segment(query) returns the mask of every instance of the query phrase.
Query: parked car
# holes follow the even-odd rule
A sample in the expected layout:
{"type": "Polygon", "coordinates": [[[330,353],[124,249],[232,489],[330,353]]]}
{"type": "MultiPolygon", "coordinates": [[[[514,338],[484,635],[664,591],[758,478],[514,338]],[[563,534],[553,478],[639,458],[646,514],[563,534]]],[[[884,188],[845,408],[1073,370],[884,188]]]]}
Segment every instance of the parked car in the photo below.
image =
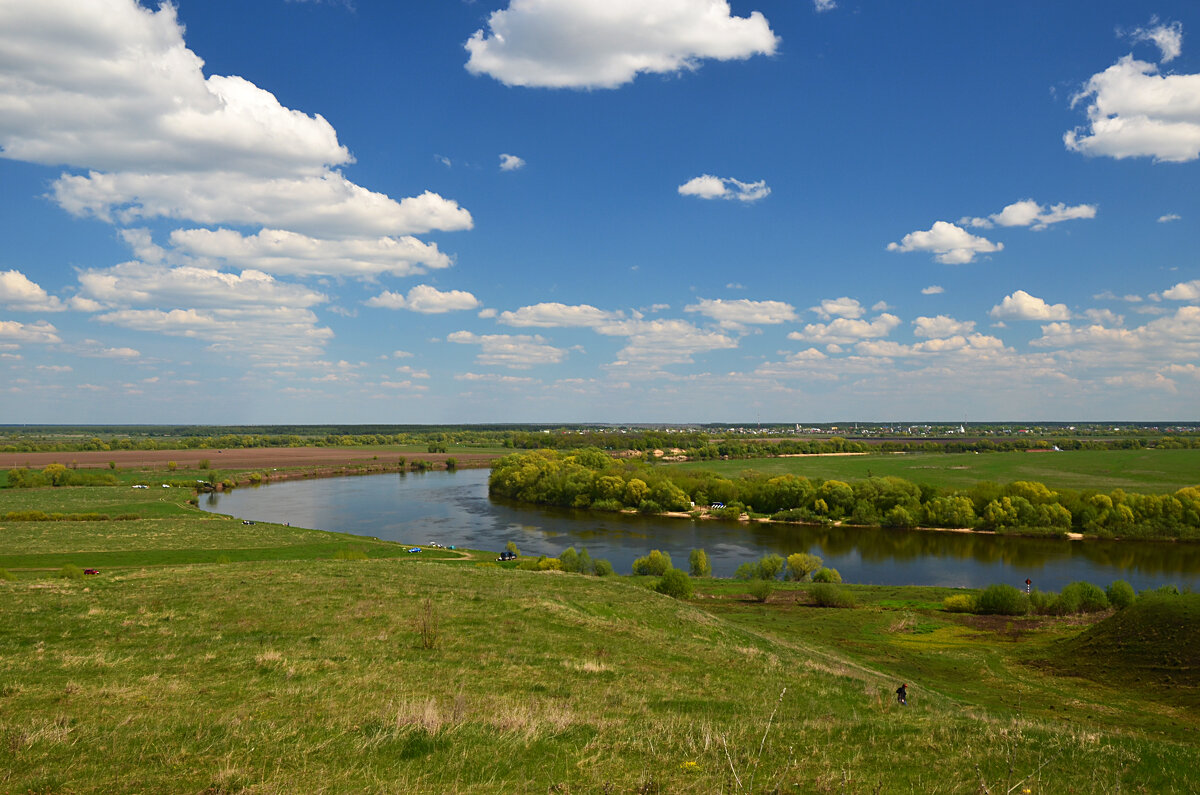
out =
{"type": "Polygon", "coordinates": [[[414,547],[407,550],[408,553],[418,553],[422,551],[420,547],[414,547]]]}
{"type": "Polygon", "coordinates": [[[98,569],[89,568],[84,570],[84,575],[97,575],[100,573],[98,569]]]}

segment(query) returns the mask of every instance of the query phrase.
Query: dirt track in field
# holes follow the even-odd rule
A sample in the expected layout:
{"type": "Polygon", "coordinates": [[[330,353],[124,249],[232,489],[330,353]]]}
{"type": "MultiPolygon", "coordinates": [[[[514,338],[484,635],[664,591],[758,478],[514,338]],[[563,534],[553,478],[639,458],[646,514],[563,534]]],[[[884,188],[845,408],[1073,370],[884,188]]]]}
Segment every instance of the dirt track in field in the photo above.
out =
{"type": "Polygon", "coordinates": [[[338,467],[356,464],[377,463],[383,465],[395,465],[402,456],[406,461],[425,460],[440,466],[450,457],[456,458],[460,468],[486,467],[499,456],[492,454],[465,453],[437,454],[385,451],[368,448],[273,448],[131,451],[103,451],[0,453],[0,469],[19,467],[42,468],[53,462],[80,468],[107,468],[112,461],[120,468],[139,468],[166,469],[168,462],[173,461],[181,468],[197,468],[200,461],[207,459],[213,469],[250,469],[308,467],[338,467]]]}

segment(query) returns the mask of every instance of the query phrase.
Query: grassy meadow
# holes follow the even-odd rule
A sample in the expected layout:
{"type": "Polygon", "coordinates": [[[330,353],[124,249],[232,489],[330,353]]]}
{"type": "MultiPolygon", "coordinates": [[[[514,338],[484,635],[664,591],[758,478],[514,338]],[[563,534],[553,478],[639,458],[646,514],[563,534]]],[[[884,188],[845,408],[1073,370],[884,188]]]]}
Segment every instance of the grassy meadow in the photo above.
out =
{"type": "Polygon", "coordinates": [[[939,605],[950,589],[846,586],[859,605],[851,610],[814,607],[805,584],[780,584],[764,603],[749,598],[744,582],[699,579],[695,598],[680,602],[650,591],[654,579],[529,572],[494,563],[495,552],[404,552],[403,546],[354,536],[215,517],[188,504],[186,490],[124,487],[0,490],[0,515],[18,510],[136,514],[137,520],[0,522],[0,626],[0,792],[336,793],[341,792],[628,792],[1031,793],[1192,792],[1200,787],[1200,680],[1194,631],[1200,616],[1190,595],[1163,625],[1174,633],[1159,643],[1155,615],[1141,615],[1139,626],[1149,628],[1131,657],[1117,641],[1133,632],[1116,617],[1002,619],[944,613],[939,605]],[[102,570],[83,579],[57,576],[67,563],[102,570]],[[898,683],[909,683],[909,707],[894,703],[898,683]],[[349,550],[362,560],[335,559],[349,550]]]}
{"type": "Polygon", "coordinates": [[[870,455],[783,457],[742,460],[687,462],[670,466],[710,470],[733,478],[750,469],[770,476],[793,474],[825,479],[858,480],[872,476],[896,476],[912,482],[952,488],[966,488],[979,481],[1006,483],[1022,480],[1040,482],[1051,488],[1110,491],[1118,488],[1137,493],[1170,493],[1184,487],[1200,485],[1200,449],[1153,449],[1133,450],[1088,450],[1028,453],[917,453],[870,455]]]}

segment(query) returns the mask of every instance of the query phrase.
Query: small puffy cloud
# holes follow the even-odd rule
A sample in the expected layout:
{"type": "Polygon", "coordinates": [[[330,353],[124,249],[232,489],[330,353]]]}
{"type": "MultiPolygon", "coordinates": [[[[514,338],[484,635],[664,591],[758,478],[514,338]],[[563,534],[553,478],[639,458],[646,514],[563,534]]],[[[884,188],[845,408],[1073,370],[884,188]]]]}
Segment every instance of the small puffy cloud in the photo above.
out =
{"type": "Polygon", "coordinates": [[[507,385],[525,385],[537,382],[531,377],[505,375],[494,373],[480,373],[466,372],[454,376],[455,380],[471,382],[483,382],[507,385]]]}
{"type": "Polygon", "coordinates": [[[523,168],[526,164],[525,160],[515,155],[505,153],[500,155],[500,171],[513,171],[523,168]]]}
{"type": "Polygon", "coordinates": [[[292,307],[307,307],[325,302],[328,297],[302,286],[283,283],[260,271],[248,270],[235,274],[194,266],[171,267],[134,261],[107,268],[83,271],[78,277],[82,296],[107,306],[152,305],[171,304],[178,306],[217,307],[252,305],[268,305],[292,307]]]}
{"type": "Polygon", "coordinates": [[[1130,32],[1130,38],[1136,42],[1142,41],[1151,42],[1159,48],[1161,56],[1160,61],[1166,63],[1180,56],[1182,49],[1182,24],[1178,21],[1168,24],[1159,24],[1157,18],[1152,18],[1150,23],[1151,27],[1143,28],[1138,28],[1130,32]]]}
{"type": "Polygon", "coordinates": [[[888,313],[883,313],[871,321],[842,317],[834,320],[827,324],[807,324],[802,331],[788,333],[788,339],[812,342],[818,344],[850,344],[864,339],[885,337],[901,323],[900,318],[888,313]]]}
{"type": "Polygon", "coordinates": [[[771,193],[764,180],[750,183],[744,182],[731,178],[722,178],[706,174],[694,178],[679,186],[677,190],[680,195],[697,197],[703,199],[721,199],[747,202],[758,201],[771,193]]]}
{"type": "Polygon", "coordinates": [[[702,59],[744,59],[757,54],[774,54],[778,41],[761,13],[754,11],[746,18],[733,17],[727,0],[511,0],[508,8],[494,11],[488,16],[488,30],[478,29],[464,45],[470,56],[465,68],[473,74],[486,74],[508,85],[561,88],[614,88],[633,80],[640,73],[670,73],[697,69],[702,59]]]}
{"type": "Polygon", "coordinates": [[[1061,203],[1048,207],[1042,205],[1031,199],[1024,199],[1008,205],[999,212],[984,218],[962,218],[960,224],[977,228],[990,228],[994,226],[1011,227],[1031,227],[1036,230],[1042,230],[1053,224],[1069,220],[1090,219],[1095,217],[1097,210],[1096,205],[1083,204],[1072,206],[1061,203]]]}
{"type": "Polygon", "coordinates": [[[515,311],[505,311],[499,314],[498,319],[501,324],[517,327],[595,327],[622,319],[622,313],[602,310],[590,305],[570,305],[554,302],[548,302],[522,307],[515,311]]]}
{"type": "Polygon", "coordinates": [[[307,309],[284,306],[248,306],[235,308],[177,309],[122,309],[97,316],[97,320],[123,328],[205,341],[211,350],[258,360],[286,361],[316,357],[334,334],[330,329],[318,326],[316,316],[307,309]],[[253,346],[247,346],[247,340],[254,340],[253,346]]]}
{"type": "Polygon", "coordinates": [[[974,321],[960,321],[945,315],[939,315],[932,317],[920,316],[913,321],[914,336],[929,338],[944,338],[959,335],[966,335],[972,333],[976,325],[974,321]]]}
{"type": "Polygon", "coordinates": [[[813,0],[814,4],[814,8],[817,13],[821,13],[833,10],[838,6],[835,0],[813,0]]]}
{"type": "Polygon", "coordinates": [[[44,289],[16,269],[0,272],[0,305],[14,311],[39,312],[57,312],[67,309],[62,301],[56,297],[48,295],[44,289]]]}
{"type": "Polygon", "coordinates": [[[537,365],[556,364],[566,359],[567,351],[548,344],[545,339],[537,335],[479,335],[466,331],[456,331],[447,336],[448,341],[460,344],[477,345],[481,348],[476,360],[479,364],[491,366],[503,366],[515,369],[527,369],[537,365]]]}
{"type": "Polygon", "coordinates": [[[657,320],[631,320],[609,323],[596,328],[597,332],[609,336],[624,336],[628,338],[627,344],[618,354],[618,364],[633,364],[656,366],[689,363],[695,354],[737,347],[737,341],[721,331],[701,329],[686,321],[675,319],[657,320]]]}
{"type": "Polygon", "coordinates": [[[1003,249],[1003,244],[990,241],[985,238],[973,235],[953,223],[942,221],[934,222],[930,230],[910,232],[898,243],[892,242],[886,247],[890,251],[908,252],[915,251],[928,251],[934,253],[936,260],[945,264],[963,264],[972,262],[977,254],[997,252],[1003,249]]]}
{"type": "Polygon", "coordinates": [[[410,289],[407,295],[386,291],[365,301],[365,305],[378,308],[403,309],[428,314],[434,314],[473,309],[479,306],[479,301],[470,292],[455,290],[442,292],[429,285],[417,285],[410,289]]]}
{"type": "Polygon", "coordinates": [[[37,343],[44,344],[57,343],[61,341],[54,326],[44,321],[31,324],[25,324],[15,321],[0,320],[0,341],[14,343],[37,343]]]}
{"type": "Polygon", "coordinates": [[[921,289],[921,294],[926,295],[935,295],[942,294],[945,292],[943,287],[939,285],[931,285],[921,289]]]}
{"type": "Polygon", "coordinates": [[[823,318],[828,319],[832,317],[861,318],[864,313],[863,308],[858,300],[843,296],[835,299],[825,299],[821,301],[820,305],[810,308],[823,318]]]}
{"type": "Polygon", "coordinates": [[[1065,304],[1047,304],[1043,299],[1033,296],[1023,290],[1018,290],[1004,298],[1001,303],[990,310],[990,316],[997,319],[1053,321],[1066,320],[1070,318],[1070,312],[1065,304]]]}
{"type": "Polygon", "coordinates": [[[1162,297],[1167,299],[1181,301],[1195,301],[1200,300],[1200,279],[1185,282],[1181,282],[1162,292],[1162,297]]]}
{"type": "Polygon", "coordinates": [[[1176,221],[1181,220],[1181,216],[1177,214],[1172,213],[1168,214],[1164,214],[1157,219],[1158,223],[1168,223],[1176,221]]]}
{"type": "Polygon", "coordinates": [[[1084,311],[1083,315],[1094,323],[1103,326],[1114,327],[1124,325],[1124,316],[1117,314],[1106,308],[1101,309],[1093,308],[1084,311]]]}
{"type": "Polygon", "coordinates": [[[773,325],[796,320],[796,313],[793,307],[785,302],[775,301],[756,301],[745,299],[730,300],[714,299],[702,299],[695,304],[685,307],[683,311],[699,313],[716,321],[721,325],[734,328],[746,325],[773,325]]]}
{"type": "Polygon", "coordinates": [[[63,209],[79,217],[92,216],[107,222],[131,223],[156,218],[178,219],[208,224],[255,225],[329,237],[418,234],[436,230],[454,231],[472,228],[471,214],[454,202],[429,191],[399,201],[353,184],[338,172],[269,178],[224,171],[172,174],[126,172],[110,173],[91,171],[86,175],[63,175],[52,184],[52,196],[63,209]]]}
{"type": "Polygon", "coordinates": [[[1105,156],[1121,159],[1129,157],[1150,157],[1163,162],[1182,162],[1196,160],[1200,155],[1200,74],[1180,74],[1160,75],[1157,65],[1134,59],[1128,54],[1103,72],[1093,75],[1072,101],[1072,107],[1086,102],[1087,124],[1064,134],[1064,144],[1070,150],[1093,156],[1105,156]]]}
{"type": "MultiPolygon", "coordinates": [[[[93,339],[86,339],[82,343],[66,347],[65,350],[76,355],[89,358],[106,359],[125,359],[130,360],[143,358],[141,352],[135,349],[127,347],[112,347],[93,339]]],[[[158,380],[156,377],[152,379],[144,379],[148,383],[152,383],[158,380]]]]}
{"type": "Polygon", "coordinates": [[[73,370],[69,365],[37,365],[35,369],[43,372],[64,373],[72,372],[73,370]]]}
{"type": "Polygon", "coordinates": [[[230,263],[272,273],[300,276],[323,275],[369,278],[385,273],[400,277],[421,273],[428,269],[442,269],[451,266],[451,259],[432,243],[425,243],[411,236],[363,238],[321,239],[285,230],[265,229],[248,236],[233,230],[223,228],[214,230],[202,229],[174,230],[170,236],[171,244],[178,250],[193,256],[220,259],[230,263]]]}

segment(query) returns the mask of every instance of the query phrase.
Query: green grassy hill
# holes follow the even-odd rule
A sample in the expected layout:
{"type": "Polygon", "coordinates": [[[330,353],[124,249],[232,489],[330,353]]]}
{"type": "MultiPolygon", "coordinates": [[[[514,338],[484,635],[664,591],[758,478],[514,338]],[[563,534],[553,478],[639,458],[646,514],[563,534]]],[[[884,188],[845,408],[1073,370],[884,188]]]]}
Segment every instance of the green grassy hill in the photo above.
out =
{"type": "Polygon", "coordinates": [[[1059,669],[1119,686],[1138,687],[1150,684],[1169,689],[1176,697],[1186,697],[1194,706],[1200,706],[1200,594],[1143,596],[1133,605],[1059,645],[1053,661],[1059,669]]]}
{"type": "MultiPolygon", "coordinates": [[[[817,609],[806,598],[807,585],[782,585],[764,604],[750,600],[740,582],[701,581],[694,600],[680,602],[650,591],[653,579],[520,571],[493,563],[494,553],[404,555],[401,545],[206,515],[185,504],[183,490],[146,494],[115,486],[112,490],[0,493],[0,513],[31,505],[123,506],[142,518],[107,522],[0,522],[4,559],[17,579],[0,579],[0,792],[194,792],[217,793],[498,792],[830,792],[1193,792],[1200,786],[1200,709],[1168,700],[1160,677],[1131,682],[1084,679],[1032,662],[1093,635],[1110,640],[1089,655],[1102,660],[1122,632],[1052,619],[985,620],[940,612],[943,589],[854,587],[858,609],[817,609]],[[114,556],[99,575],[70,580],[36,568],[68,561],[85,567],[101,553],[114,556]],[[352,540],[372,558],[332,560],[352,540]],[[897,706],[891,693],[901,680],[910,684],[910,707],[897,706]]],[[[1140,645],[1152,657],[1159,642],[1149,634],[1140,645]]],[[[1179,634],[1161,648],[1193,641],[1179,634]]]]}

